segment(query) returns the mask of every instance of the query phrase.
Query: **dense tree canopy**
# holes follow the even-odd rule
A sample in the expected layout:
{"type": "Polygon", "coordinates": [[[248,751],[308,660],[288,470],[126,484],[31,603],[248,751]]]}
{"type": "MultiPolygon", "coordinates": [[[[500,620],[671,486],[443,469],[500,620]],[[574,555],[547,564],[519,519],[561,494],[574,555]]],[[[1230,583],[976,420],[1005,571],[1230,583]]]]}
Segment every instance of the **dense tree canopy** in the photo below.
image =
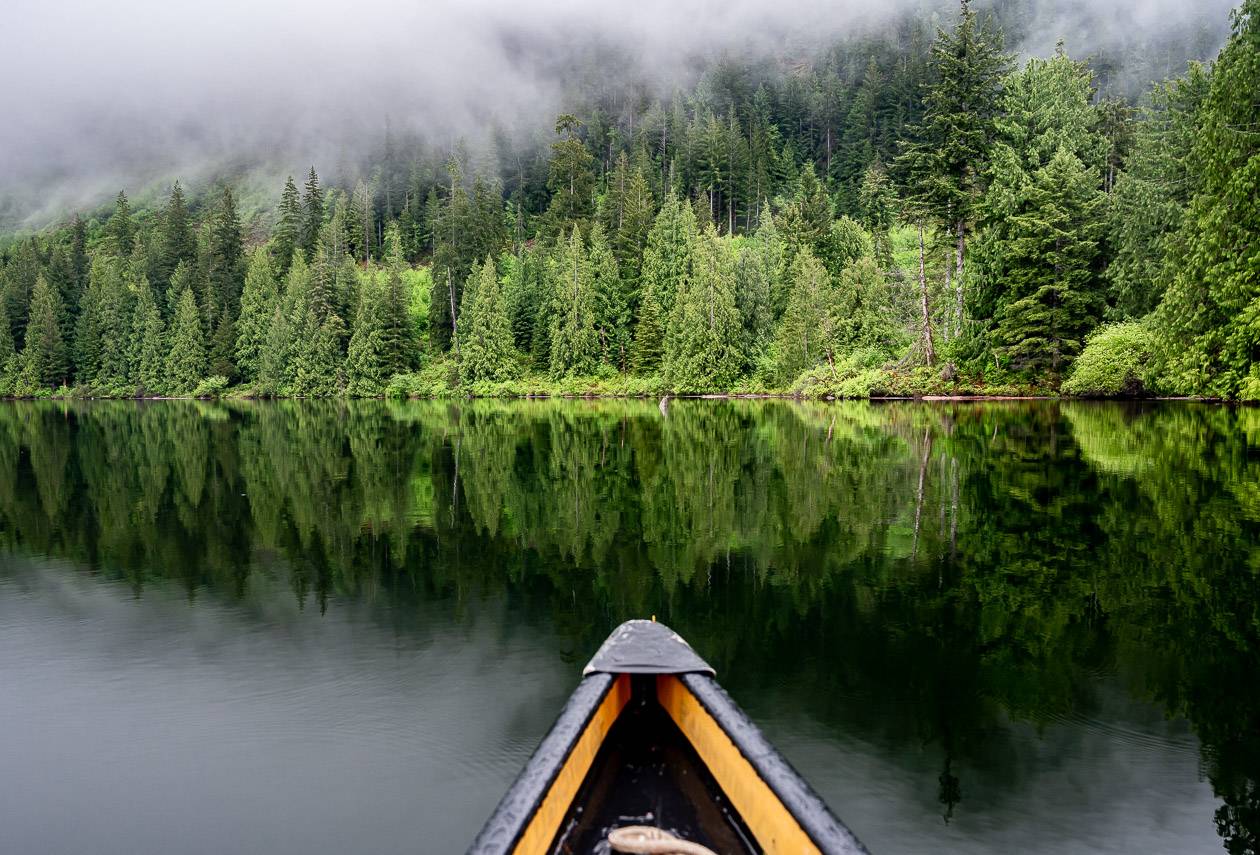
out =
{"type": "Polygon", "coordinates": [[[996,16],[965,1],[943,27],[912,14],[900,35],[855,37],[786,74],[719,63],[694,89],[657,101],[586,92],[533,150],[499,138],[501,169],[492,171],[462,143],[445,150],[389,134],[381,151],[327,183],[310,167],[303,188],[288,177],[275,199],[239,198],[241,187],[222,184],[189,196],[177,181],[164,198],[138,205],[124,191],[108,210],[0,244],[1,359],[10,364],[8,390],[35,395],[61,386],[105,396],[195,389],[207,379],[254,394],[328,395],[445,394],[486,379],[521,379],[525,386],[658,391],[788,390],[813,377],[812,394],[1058,389],[1103,322],[1128,319],[1150,331],[1154,345],[1121,373],[1141,378],[1128,389],[1241,398],[1260,397],[1260,302],[1257,265],[1255,92],[1260,84],[1255,0],[1242,4],[1221,57],[1154,86],[1136,106],[1099,93],[1112,66],[1071,59],[1067,45],[1015,68],[996,16]],[[159,340],[167,356],[159,368],[151,357],[159,340]]]}

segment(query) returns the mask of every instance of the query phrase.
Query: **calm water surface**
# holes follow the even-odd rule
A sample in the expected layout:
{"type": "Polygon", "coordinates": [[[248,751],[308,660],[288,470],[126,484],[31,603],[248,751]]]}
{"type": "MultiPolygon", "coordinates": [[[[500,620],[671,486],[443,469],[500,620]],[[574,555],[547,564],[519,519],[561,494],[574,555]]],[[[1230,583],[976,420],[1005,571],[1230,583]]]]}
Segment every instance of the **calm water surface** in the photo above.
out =
{"type": "Polygon", "coordinates": [[[654,614],[676,628],[718,669],[720,680],[873,852],[1255,852],[1260,842],[1260,410],[1177,404],[1134,406],[1076,403],[914,404],[675,401],[663,414],[654,402],[0,404],[0,853],[460,853],[548,727],[597,644],[620,620],[654,614]]]}

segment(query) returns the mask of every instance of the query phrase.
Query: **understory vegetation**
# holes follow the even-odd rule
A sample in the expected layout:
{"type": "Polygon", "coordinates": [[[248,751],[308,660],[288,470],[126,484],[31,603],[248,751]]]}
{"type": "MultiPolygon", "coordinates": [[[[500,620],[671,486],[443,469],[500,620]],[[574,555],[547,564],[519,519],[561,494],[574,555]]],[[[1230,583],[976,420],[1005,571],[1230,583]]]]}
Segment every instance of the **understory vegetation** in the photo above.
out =
{"type": "Polygon", "coordinates": [[[325,187],[312,167],[302,188],[290,177],[276,202],[245,218],[232,186],[223,183],[187,196],[178,181],[159,205],[134,207],[124,192],[112,208],[0,242],[0,396],[383,396],[777,393],[816,397],[948,394],[1185,395],[1260,400],[1260,0],[1243,2],[1219,57],[1149,89],[1136,103],[1100,95],[1095,70],[1060,47],[1053,55],[1017,65],[996,24],[963,1],[951,25],[935,30],[914,17],[895,35],[850,40],[787,73],[722,60],[691,90],[660,101],[637,92],[588,94],[557,119],[549,147],[499,170],[476,169],[464,146],[443,150],[391,134],[355,180],[325,187]]]}

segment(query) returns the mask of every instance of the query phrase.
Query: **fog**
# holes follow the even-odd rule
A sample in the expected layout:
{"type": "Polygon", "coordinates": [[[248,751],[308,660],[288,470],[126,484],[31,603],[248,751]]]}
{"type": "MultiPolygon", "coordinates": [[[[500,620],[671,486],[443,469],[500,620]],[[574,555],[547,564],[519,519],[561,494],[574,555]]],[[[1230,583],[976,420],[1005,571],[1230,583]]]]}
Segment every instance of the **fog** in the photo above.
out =
{"type": "MultiPolygon", "coordinates": [[[[439,141],[481,135],[490,127],[538,130],[569,100],[577,69],[595,70],[608,79],[635,79],[651,94],[690,84],[707,57],[798,57],[838,36],[879,28],[906,11],[940,9],[947,23],[955,6],[944,0],[635,0],[357,0],[221,0],[211,3],[182,0],[8,0],[0,44],[0,206],[30,210],[82,203],[136,181],[202,176],[242,164],[279,163],[292,170],[305,163],[343,159],[365,140],[378,141],[387,114],[394,124],[439,141]]],[[[1013,46],[1023,54],[1046,53],[1062,35],[1075,57],[1205,32],[1217,45],[1228,24],[1229,0],[1016,0],[1006,14],[1035,36],[1013,46]]]]}

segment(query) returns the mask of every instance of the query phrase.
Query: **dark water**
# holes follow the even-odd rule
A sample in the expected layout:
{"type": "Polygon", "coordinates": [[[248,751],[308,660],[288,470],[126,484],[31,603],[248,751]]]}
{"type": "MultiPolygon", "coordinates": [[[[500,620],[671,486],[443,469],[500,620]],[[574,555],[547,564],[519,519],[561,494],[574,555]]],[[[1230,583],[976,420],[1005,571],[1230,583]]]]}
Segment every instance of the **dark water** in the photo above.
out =
{"type": "Polygon", "coordinates": [[[549,724],[603,635],[621,619],[654,614],[679,630],[718,668],[720,680],[874,852],[1251,852],[1260,834],[1260,411],[1180,404],[831,404],[675,401],[664,416],[655,403],[0,404],[0,853],[453,853],[464,848],[549,724]]]}

